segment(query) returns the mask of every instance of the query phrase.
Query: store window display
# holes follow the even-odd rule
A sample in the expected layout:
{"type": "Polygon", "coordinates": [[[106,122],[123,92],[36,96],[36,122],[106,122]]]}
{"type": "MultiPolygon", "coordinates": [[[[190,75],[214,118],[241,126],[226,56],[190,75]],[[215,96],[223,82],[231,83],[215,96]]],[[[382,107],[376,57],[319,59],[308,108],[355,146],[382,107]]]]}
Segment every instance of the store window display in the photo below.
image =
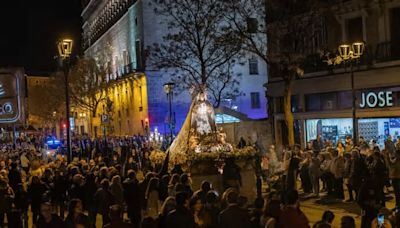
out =
{"type": "Polygon", "coordinates": [[[329,140],[333,145],[337,145],[337,143],[340,139],[342,142],[346,140],[346,136],[351,136],[353,132],[352,119],[350,118],[337,118],[335,119],[314,119],[306,120],[306,130],[307,138],[306,136],[307,141],[311,141],[316,139],[318,135],[321,135],[323,141],[327,141],[329,140]]]}
{"type": "Polygon", "coordinates": [[[358,130],[359,136],[363,136],[366,142],[370,142],[374,141],[378,145],[380,149],[384,149],[385,142],[390,135],[393,140],[397,141],[400,136],[400,118],[372,118],[370,119],[362,119],[358,120],[359,127],[358,130]]]}

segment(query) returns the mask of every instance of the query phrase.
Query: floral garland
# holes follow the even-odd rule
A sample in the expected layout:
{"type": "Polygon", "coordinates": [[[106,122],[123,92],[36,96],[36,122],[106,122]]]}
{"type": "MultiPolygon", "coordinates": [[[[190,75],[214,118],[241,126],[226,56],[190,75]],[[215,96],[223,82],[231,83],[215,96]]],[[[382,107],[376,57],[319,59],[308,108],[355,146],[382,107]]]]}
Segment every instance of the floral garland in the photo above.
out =
{"type": "Polygon", "coordinates": [[[166,153],[158,149],[156,149],[152,151],[151,150],[149,158],[153,165],[160,164],[162,164],[164,162],[166,155],[166,153]]]}
{"type": "Polygon", "coordinates": [[[251,146],[247,146],[241,149],[237,148],[232,148],[231,144],[230,147],[222,147],[218,149],[215,150],[217,151],[209,150],[210,152],[193,153],[189,153],[187,157],[187,161],[192,165],[201,162],[207,162],[224,160],[227,158],[234,158],[237,160],[248,159],[254,157],[256,153],[256,149],[255,148],[251,146]]]}
{"type": "MultiPolygon", "coordinates": [[[[235,160],[244,160],[249,159],[254,157],[256,153],[256,149],[252,146],[247,146],[243,148],[234,148],[229,144],[223,145],[220,144],[212,146],[203,146],[197,147],[204,152],[188,151],[188,153],[178,152],[170,154],[169,165],[171,168],[175,165],[180,165],[189,166],[204,162],[219,162],[223,161],[227,158],[235,158],[235,160]]],[[[152,151],[151,150],[149,158],[153,165],[162,164],[166,157],[166,152],[156,149],[152,151]]]]}

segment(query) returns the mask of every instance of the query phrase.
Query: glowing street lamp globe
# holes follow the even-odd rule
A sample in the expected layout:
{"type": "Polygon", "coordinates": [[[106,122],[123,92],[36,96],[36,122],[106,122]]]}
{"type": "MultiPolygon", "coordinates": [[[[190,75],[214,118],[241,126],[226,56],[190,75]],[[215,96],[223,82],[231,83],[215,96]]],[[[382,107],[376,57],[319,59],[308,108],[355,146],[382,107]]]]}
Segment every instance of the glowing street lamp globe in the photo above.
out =
{"type": "Polygon", "coordinates": [[[174,84],[173,82],[169,82],[167,83],[166,83],[163,85],[164,91],[166,94],[170,94],[173,90],[174,84]]]}
{"type": "Polygon", "coordinates": [[[358,57],[357,58],[361,56],[361,54],[362,56],[365,48],[364,42],[354,42],[352,45],[352,49],[354,57],[358,57]]]}
{"type": "Polygon", "coordinates": [[[71,39],[63,39],[58,43],[58,47],[59,55],[64,58],[66,58],[70,56],[72,52],[73,40],[71,39]]]}
{"type": "Polygon", "coordinates": [[[342,59],[346,60],[350,58],[352,53],[351,46],[347,44],[343,44],[339,46],[338,49],[339,54],[342,59]]]}

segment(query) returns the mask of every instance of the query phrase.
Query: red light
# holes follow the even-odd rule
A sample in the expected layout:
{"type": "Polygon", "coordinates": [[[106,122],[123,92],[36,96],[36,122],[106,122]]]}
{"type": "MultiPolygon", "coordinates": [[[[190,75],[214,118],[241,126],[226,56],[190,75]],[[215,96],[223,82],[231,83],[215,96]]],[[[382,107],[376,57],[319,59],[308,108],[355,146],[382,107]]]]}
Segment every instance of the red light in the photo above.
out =
{"type": "Polygon", "coordinates": [[[149,122],[149,118],[145,118],[145,121],[146,123],[149,122]]]}
{"type": "Polygon", "coordinates": [[[63,124],[63,128],[66,128],[66,124],[63,124]]]}

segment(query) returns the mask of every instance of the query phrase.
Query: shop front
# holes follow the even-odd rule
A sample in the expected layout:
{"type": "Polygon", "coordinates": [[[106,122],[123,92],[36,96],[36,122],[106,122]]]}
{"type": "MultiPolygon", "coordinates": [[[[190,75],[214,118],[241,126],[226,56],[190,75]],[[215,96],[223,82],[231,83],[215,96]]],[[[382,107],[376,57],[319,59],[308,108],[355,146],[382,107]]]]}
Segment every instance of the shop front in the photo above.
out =
{"type": "MultiPolygon", "coordinates": [[[[338,118],[334,119],[311,119],[305,120],[305,128],[306,136],[305,138],[307,142],[314,141],[317,137],[317,135],[321,135],[322,139],[331,141],[335,146],[340,141],[344,142],[347,136],[352,136],[353,128],[351,118],[338,118]]],[[[381,149],[383,149],[385,140],[387,140],[390,135],[394,142],[400,137],[400,117],[394,117],[392,118],[368,118],[358,119],[358,136],[362,136],[367,142],[371,142],[373,140],[378,144],[381,149]]]]}
{"type": "MultiPolygon", "coordinates": [[[[356,92],[357,100],[356,115],[358,127],[357,136],[362,136],[368,142],[375,141],[382,150],[384,147],[384,143],[390,135],[395,142],[400,136],[400,87],[392,88],[381,88],[366,90],[360,90],[356,92]]],[[[343,104],[349,103],[340,99],[343,97],[339,95],[344,92],[336,92],[337,95],[323,96],[320,98],[327,97],[331,98],[326,100],[321,99],[318,106],[315,107],[315,100],[313,104],[307,104],[307,95],[305,95],[305,103],[306,112],[296,114],[296,120],[304,122],[303,126],[304,138],[303,145],[316,139],[319,134],[323,140],[330,140],[335,146],[340,141],[344,142],[347,136],[353,137],[353,126],[351,110],[347,109],[340,109],[342,102],[343,104]],[[333,110],[329,111],[324,109],[326,103],[330,104],[334,104],[333,110]],[[307,112],[307,107],[313,107],[312,112],[307,112]],[[321,110],[314,110],[320,106],[321,110]]],[[[312,96],[316,97],[314,93],[312,96]]]]}

